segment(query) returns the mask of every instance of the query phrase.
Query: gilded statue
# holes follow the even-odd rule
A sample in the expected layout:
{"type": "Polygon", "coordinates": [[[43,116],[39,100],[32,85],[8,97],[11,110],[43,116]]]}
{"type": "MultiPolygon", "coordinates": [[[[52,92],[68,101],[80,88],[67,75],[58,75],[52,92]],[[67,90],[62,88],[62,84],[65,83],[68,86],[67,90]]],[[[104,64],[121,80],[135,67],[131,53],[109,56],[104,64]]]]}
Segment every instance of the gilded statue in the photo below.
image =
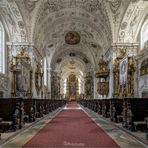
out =
{"type": "Polygon", "coordinates": [[[124,47],[120,49],[120,52],[118,58],[123,58],[125,56],[126,52],[126,48],[124,47]]]}
{"type": "Polygon", "coordinates": [[[35,86],[37,94],[38,95],[39,95],[41,88],[41,82],[42,84],[41,79],[41,74],[40,76],[41,71],[41,67],[39,63],[36,65],[35,78],[35,86]]]}
{"type": "Polygon", "coordinates": [[[22,95],[26,97],[27,96],[31,96],[32,94],[32,77],[31,62],[30,58],[27,54],[26,52],[25,54],[25,48],[21,47],[20,48],[17,53],[16,56],[13,56],[9,63],[9,67],[12,74],[11,76],[12,81],[11,86],[12,84],[11,89],[11,95],[14,96],[22,96],[22,95]]]}
{"type": "Polygon", "coordinates": [[[121,71],[126,69],[122,69],[123,68],[126,68],[121,65],[122,66],[120,67],[120,63],[119,65],[121,59],[123,59],[126,55],[126,48],[122,48],[120,51],[120,55],[115,59],[114,64],[114,97],[130,97],[134,95],[134,78],[135,66],[135,62],[133,57],[128,57],[128,62],[127,77],[127,81],[128,83],[120,85],[120,73],[121,72],[121,75],[122,73],[123,72],[121,71]],[[119,70],[120,68],[121,68],[120,72],[119,70]]]}
{"type": "Polygon", "coordinates": [[[107,62],[104,60],[103,55],[102,57],[99,61],[99,65],[98,63],[99,66],[98,71],[96,73],[96,77],[98,78],[101,77],[99,78],[104,77],[102,78],[107,77],[108,77],[109,73],[109,70],[107,62]]]}
{"type": "Polygon", "coordinates": [[[10,72],[11,71],[12,71],[16,64],[15,60],[13,59],[11,59],[9,63],[10,72]]]}
{"type": "MultiPolygon", "coordinates": [[[[29,64],[31,63],[29,56],[26,54],[25,53],[25,48],[21,47],[18,52],[16,56],[17,59],[23,58],[23,61],[24,59],[26,63],[29,64]]],[[[17,62],[18,62],[18,61],[17,60],[17,62]]]]}
{"type": "Polygon", "coordinates": [[[16,56],[17,57],[23,57],[25,52],[25,50],[22,46],[19,50],[19,51],[16,56]]]}

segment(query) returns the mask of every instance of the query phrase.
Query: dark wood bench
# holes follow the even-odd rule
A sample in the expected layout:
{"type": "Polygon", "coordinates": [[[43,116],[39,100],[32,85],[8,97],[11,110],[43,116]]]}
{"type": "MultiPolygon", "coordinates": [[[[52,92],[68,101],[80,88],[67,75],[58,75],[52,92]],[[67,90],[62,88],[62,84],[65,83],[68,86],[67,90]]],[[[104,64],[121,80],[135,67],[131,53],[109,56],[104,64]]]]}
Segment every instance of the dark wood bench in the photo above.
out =
{"type": "Polygon", "coordinates": [[[58,100],[58,107],[61,107],[65,105],[66,104],[66,100],[58,100]]]}
{"type": "Polygon", "coordinates": [[[102,102],[102,116],[107,118],[110,117],[110,99],[103,99],[102,102]]]}
{"type": "Polygon", "coordinates": [[[0,116],[2,119],[2,121],[0,123],[0,130],[3,132],[9,130],[15,130],[22,127],[24,124],[23,116],[24,114],[22,99],[20,98],[6,98],[4,99],[0,99],[0,116]]]}
{"type": "Polygon", "coordinates": [[[79,102],[82,106],[87,107],[87,100],[83,100],[85,99],[79,101],[79,102]]]}
{"type": "Polygon", "coordinates": [[[102,114],[102,100],[97,99],[93,100],[83,100],[85,99],[79,101],[79,103],[85,107],[86,107],[98,113],[98,114],[102,114]]]}
{"type": "Polygon", "coordinates": [[[44,112],[42,113],[47,114],[51,111],[50,109],[50,105],[49,101],[51,100],[48,99],[44,99],[43,102],[44,108],[44,112]]]}
{"type": "Polygon", "coordinates": [[[123,113],[122,115],[123,111],[123,99],[110,99],[110,117],[111,121],[118,122],[122,122],[123,120],[123,113]]]}
{"type": "Polygon", "coordinates": [[[97,113],[101,115],[102,115],[102,100],[98,100],[97,103],[97,113]]]}
{"type": "Polygon", "coordinates": [[[50,100],[49,102],[50,106],[49,104],[50,108],[50,110],[53,111],[57,109],[57,108],[61,106],[61,104],[60,106],[61,102],[60,104],[61,100],[50,100]]]}
{"type": "Polygon", "coordinates": [[[36,105],[35,107],[36,103],[35,105],[35,99],[30,99],[26,98],[28,99],[23,99],[24,109],[24,115],[25,113],[24,118],[25,122],[32,122],[36,120],[36,105]]]}
{"type": "Polygon", "coordinates": [[[42,99],[35,99],[35,102],[36,106],[35,104],[36,108],[36,117],[38,118],[43,117],[44,107],[44,100],[42,99]]]}
{"type": "Polygon", "coordinates": [[[127,122],[123,125],[126,125],[126,129],[127,128],[132,131],[134,131],[138,129],[139,130],[145,130],[147,129],[147,125],[145,121],[145,120],[148,116],[148,99],[138,98],[128,98],[130,99],[125,99],[124,101],[125,106],[124,106],[125,108],[123,109],[124,113],[123,114],[124,122],[127,122]]]}
{"type": "Polygon", "coordinates": [[[93,102],[92,110],[95,112],[98,112],[98,100],[96,99],[94,99],[93,102]]]}

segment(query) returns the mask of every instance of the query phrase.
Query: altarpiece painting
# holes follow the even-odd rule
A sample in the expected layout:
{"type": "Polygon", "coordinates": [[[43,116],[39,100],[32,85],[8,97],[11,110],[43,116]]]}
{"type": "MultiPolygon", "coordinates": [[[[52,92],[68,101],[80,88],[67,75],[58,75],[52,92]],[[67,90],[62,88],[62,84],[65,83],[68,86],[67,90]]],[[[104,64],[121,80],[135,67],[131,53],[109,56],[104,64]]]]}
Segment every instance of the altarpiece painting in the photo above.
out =
{"type": "Polygon", "coordinates": [[[11,73],[11,95],[14,97],[32,97],[32,74],[31,61],[29,57],[25,52],[25,50],[24,48],[20,48],[18,52],[15,57],[14,56],[10,62],[10,65],[9,65],[11,73]]]}

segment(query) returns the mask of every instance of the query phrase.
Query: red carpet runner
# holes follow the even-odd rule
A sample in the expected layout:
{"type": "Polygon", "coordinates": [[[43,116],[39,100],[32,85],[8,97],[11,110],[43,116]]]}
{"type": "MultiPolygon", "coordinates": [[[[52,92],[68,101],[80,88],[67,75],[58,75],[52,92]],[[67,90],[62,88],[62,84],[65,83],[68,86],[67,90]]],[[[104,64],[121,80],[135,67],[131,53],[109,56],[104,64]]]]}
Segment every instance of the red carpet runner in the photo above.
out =
{"type": "Polygon", "coordinates": [[[66,106],[69,108],[74,108],[78,107],[77,103],[75,102],[71,102],[66,106]]]}
{"type": "Polygon", "coordinates": [[[22,147],[57,147],[55,148],[62,147],[74,147],[78,148],[82,147],[87,148],[85,147],[93,148],[91,147],[105,148],[109,147],[112,148],[116,148],[120,146],[116,144],[114,140],[109,137],[100,127],[98,127],[94,121],[83,112],[85,111],[72,109],[70,110],[64,110],[60,112],[57,116],[42,129],[28,142],[22,147]]]}

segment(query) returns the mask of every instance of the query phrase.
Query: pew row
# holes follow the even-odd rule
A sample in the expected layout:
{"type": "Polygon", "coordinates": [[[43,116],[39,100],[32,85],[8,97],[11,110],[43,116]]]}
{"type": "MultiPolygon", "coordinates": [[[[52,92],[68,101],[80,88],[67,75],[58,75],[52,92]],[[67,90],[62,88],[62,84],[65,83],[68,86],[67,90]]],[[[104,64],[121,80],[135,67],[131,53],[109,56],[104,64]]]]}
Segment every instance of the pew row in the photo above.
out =
{"type": "Polygon", "coordinates": [[[58,100],[40,99],[33,99],[26,98],[28,99],[16,98],[6,98],[4,99],[0,99],[0,133],[12,130],[14,131],[14,130],[22,128],[24,126],[25,122],[32,122],[36,120],[36,118],[40,118],[52,111],[56,109],[65,105],[67,101],[63,100],[58,100]]]}
{"type": "Polygon", "coordinates": [[[105,118],[110,118],[111,121],[116,122],[121,122],[123,127],[124,127],[132,131],[139,130],[147,130],[148,122],[148,99],[138,98],[131,98],[119,99],[114,98],[110,99],[104,99],[84,100],[80,100],[79,103],[85,107],[87,107],[92,110],[103,116],[105,118]]]}
{"type": "Polygon", "coordinates": [[[2,121],[0,123],[0,131],[3,132],[9,130],[15,130],[22,127],[24,123],[22,117],[24,113],[23,109],[23,105],[22,100],[21,98],[12,98],[14,99],[9,98],[7,99],[0,99],[0,117],[2,121]]]}
{"type": "Polygon", "coordinates": [[[148,99],[138,98],[131,99],[126,98],[124,101],[123,118],[123,123],[124,127],[128,128],[129,130],[134,131],[138,129],[139,130],[147,130],[147,126],[146,119],[148,116],[148,99]]]}

